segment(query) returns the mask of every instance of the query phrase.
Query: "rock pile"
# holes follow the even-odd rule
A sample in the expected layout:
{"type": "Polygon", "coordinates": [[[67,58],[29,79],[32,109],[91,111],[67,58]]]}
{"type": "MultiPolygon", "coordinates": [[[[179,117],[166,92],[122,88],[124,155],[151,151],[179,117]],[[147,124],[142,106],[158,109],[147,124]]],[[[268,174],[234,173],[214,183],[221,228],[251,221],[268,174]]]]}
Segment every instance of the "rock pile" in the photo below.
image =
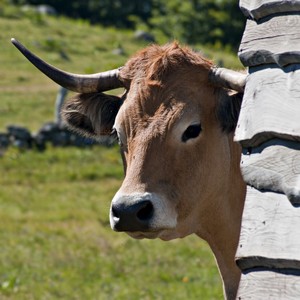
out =
{"type": "Polygon", "coordinates": [[[68,146],[87,147],[95,145],[101,145],[110,146],[114,143],[114,139],[109,136],[101,139],[101,141],[96,141],[92,139],[80,136],[77,134],[68,130],[65,126],[61,126],[54,122],[48,122],[43,125],[38,131],[37,133],[33,134],[26,128],[21,126],[13,125],[6,126],[7,132],[0,132],[0,152],[3,153],[9,146],[13,146],[20,149],[24,150],[29,149],[36,149],[40,151],[44,151],[46,149],[47,145],[51,145],[55,147],[64,147],[68,146]]]}

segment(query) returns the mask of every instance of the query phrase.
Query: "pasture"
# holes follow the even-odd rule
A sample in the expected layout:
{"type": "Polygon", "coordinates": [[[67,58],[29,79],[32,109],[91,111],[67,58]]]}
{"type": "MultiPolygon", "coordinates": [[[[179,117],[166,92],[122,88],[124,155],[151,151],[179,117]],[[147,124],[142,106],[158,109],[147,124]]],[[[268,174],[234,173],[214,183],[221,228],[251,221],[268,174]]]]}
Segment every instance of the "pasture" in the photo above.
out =
{"type": "MultiPolygon", "coordinates": [[[[88,299],[222,299],[221,281],[212,254],[205,242],[194,236],[168,242],[157,240],[134,240],[124,234],[113,232],[110,228],[108,214],[111,199],[119,187],[123,177],[123,170],[117,146],[110,148],[96,146],[92,148],[58,148],[48,147],[45,152],[19,150],[11,147],[0,159],[0,300],[88,299]]],[[[53,120],[54,101],[58,87],[41,74],[24,59],[10,43],[10,38],[15,37],[47,61],[71,72],[88,73],[115,68],[123,64],[129,55],[145,46],[146,42],[134,41],[132,32],[122,31],[111,28],[94,27],[82,21],[72,21],[64,18],[38,17],[32,18],[12,14],[0,18],[1,33],[0,60],[0,131],[5,131],[5,127],[10,124],[25,126],[34,132],[46,122],[53,120]],[[113,49],[121,46],[125,55],[112,54],[113,49]]],[[[234,56],[220,52],[209,52],[209,56],[216,60],[223,59],[225,65],[238,68],[239,64],[234,56]]]]}

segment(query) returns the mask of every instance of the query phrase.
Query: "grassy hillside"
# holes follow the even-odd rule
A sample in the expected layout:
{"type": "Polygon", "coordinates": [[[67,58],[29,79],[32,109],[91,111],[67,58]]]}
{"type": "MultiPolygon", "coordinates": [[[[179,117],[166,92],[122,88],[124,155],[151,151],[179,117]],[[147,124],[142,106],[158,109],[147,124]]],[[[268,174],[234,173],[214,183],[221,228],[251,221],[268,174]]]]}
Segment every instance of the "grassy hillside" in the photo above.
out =
{"type": "MultiPolygon", "coordinates": [[[[95,147],[91,149],[63,148],[49,148],[43,153],[32,151],[21,152],[11,147],[0,160],[0,300],[60,299],[222,299],[221,282],[212,255],[205,242],[194,236],[165,243],[158,240],[134,240],[123,234],[112,232],[109,225],[108,212],[111,199],[121,183],[123,171],[117,147],[109,148],[95,147]]],[[[0,108],[0,132],[9,124],[19,124],[35,131],[46,121],[52,120],[54,101],[58,87],[42,75],[23,58],[10,43],[10,38],[15,37],[49,62],[73,72],[90,73],[117,67],[125,62],[128,55],[145,46],[145,43],[134,41],[130,32],[92,27],[86,23],[59,18],[20,18],[13,12],[8,17],[0,17],[0,89],[1,93],[0,108]],[[121,45],[126,55],[115,55],[111,51],[121,45]]],[[[240,66],[234,56],[223,57],[223,53],[214,53],[210,56],[222,57],[227,65],[240,66]]]]}

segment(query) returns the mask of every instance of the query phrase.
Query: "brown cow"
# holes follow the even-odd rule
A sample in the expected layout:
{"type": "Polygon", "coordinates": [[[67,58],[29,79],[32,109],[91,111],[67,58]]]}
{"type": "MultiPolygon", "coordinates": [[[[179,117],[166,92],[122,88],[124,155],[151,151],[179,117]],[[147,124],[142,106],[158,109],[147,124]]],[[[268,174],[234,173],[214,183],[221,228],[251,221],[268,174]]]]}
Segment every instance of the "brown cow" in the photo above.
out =
{"type": "Polygon", "coordinates": [[[245,186],[239,168],[241,150],[239,145],[233,142],[233,133],[237,120],[241,102],[241,93],[232,93],[228,87],[242,92],[245,78],[239,74],[221,69],[214,69],[212,63],[191,50],[175,43],[164,46],[151,46],[143,50],[130,59],[122,69],[97,74],[83,76],[63,72],[43,62],[14,40],[15,44],[31,62],[52,79],[69,89],[81,92],[67,103],[63,112],[64,120],[74,129],[90,136],[96,137],[114,132],[118,135],[125,172],[125,178],[119,190],[113,198],[110,213],[111,228],[116,231],[123,231],[135,238],[159,238],[166,240],[181,238],[194,233],[208,242],[216,258],[223,281],[227,299],[235,299],[240,277],[240,272],[235,263],[234,259],[239,237],[245,193],[245,186]],[[101,91],[124,86],[126,91],[123,97],[104,95],[101,91]]]}

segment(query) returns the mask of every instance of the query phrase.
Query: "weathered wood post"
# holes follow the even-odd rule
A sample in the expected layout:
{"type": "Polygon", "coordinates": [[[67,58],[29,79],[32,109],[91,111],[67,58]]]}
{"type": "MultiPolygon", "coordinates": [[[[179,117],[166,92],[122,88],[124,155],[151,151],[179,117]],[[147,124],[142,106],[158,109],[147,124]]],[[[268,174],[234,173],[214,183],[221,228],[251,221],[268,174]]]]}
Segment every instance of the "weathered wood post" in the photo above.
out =
{"type": "Polygon", "coordinates": [[[236,257],[237,264],[242,269],[242,276],[238,293],[237,299],[300,299],[300,0],[288,0],[284,1],[270,0],[240,0],[240,6],[247,19],[246,27],[239,50],[239,56],[243,64],[249,68],[249,72],[240,117],[235,136],[236,140],[240,142],[243,147],[241,167],[244,178],[248,185],[240,239],[236,257]]]}

